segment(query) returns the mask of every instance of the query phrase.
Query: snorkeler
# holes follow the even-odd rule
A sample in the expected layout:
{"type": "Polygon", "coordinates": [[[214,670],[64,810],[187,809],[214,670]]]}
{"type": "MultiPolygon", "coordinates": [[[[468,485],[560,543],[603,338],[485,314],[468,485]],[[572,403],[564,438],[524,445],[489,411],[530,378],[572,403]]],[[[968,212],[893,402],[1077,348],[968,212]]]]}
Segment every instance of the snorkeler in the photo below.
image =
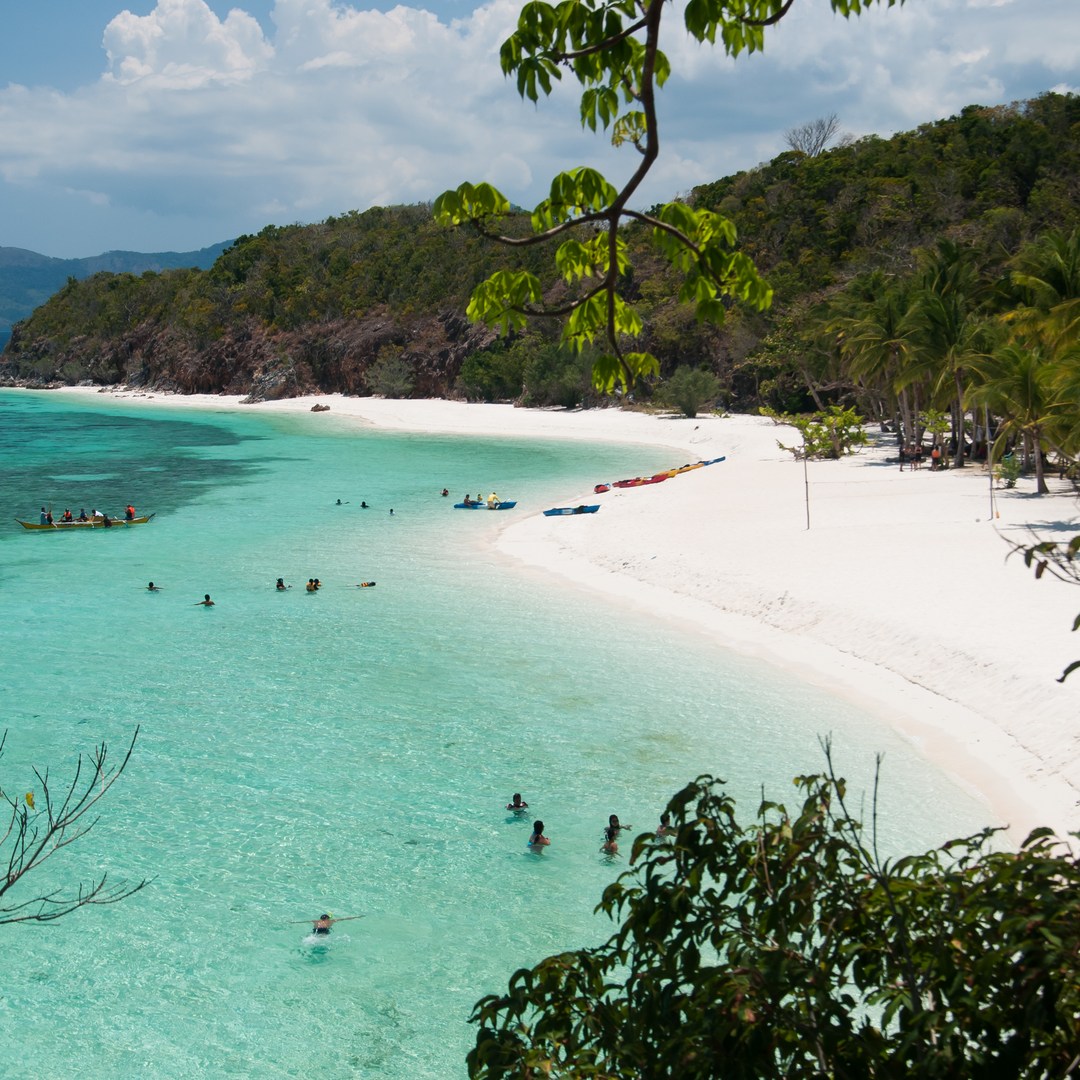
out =
{"type": "Polygon", "coordinates": [[[331,928],[335,923],[343,921],[353,921],[364,917],[365,916],[335,917],[328,913],[324,913],[316,919],[308,920],[294,920],[293,922],[305,923],[310,922],[312,926],[313,933],[319,935],[325,935],[330,933],[331,928]]]}

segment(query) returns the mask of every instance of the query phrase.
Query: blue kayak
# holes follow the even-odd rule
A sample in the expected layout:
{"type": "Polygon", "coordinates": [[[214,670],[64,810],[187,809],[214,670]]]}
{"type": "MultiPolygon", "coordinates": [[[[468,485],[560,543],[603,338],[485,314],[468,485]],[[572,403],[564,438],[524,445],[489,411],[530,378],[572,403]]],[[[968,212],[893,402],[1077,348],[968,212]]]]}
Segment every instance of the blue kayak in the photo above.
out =
{"type": "Polygon", "coordinates": [[[459,509],[486,510],[507,510],[516,507],[516,501],[500,501],[490,506],[484,501],[466,503],[463,502],[454,504],[454,508],[459,509]]]}
{"type": "Polygon", "coordinates": [[[597,505],[582,505],[574,507],[568,507],[554,508],[543,511],[544,516],[556,516],[582,514],[591,514],[596,512],[601,508],[597,505]]]}

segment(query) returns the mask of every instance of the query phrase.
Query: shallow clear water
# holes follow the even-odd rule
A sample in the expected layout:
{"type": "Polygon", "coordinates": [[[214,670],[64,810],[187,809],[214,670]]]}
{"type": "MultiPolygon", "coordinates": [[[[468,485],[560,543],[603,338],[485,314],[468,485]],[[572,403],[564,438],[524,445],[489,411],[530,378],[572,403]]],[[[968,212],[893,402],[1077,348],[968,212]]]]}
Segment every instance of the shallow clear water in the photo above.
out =
{"type": "Polygon", "coordinates": [[[875,751],[884,751],[883,842],[886,849],[921,848],[981,826],[986,812],[859,711],[766,667],[491,557],[484,546],[505,515],[451,510],[465,490],[519,499],[518,516],[590,490],[593,483],[670,466],[672,456],[655,449],[381,434],[334,418],[139,408],[108,398],[80,405],[46,394],[0,392],[0,594],[0,704],[8,738],[0,774],[5,791],[32,790],[32,765],[49,766],[55,782],[70,776],[78,753],[105,739],[116,754],[141,724],[136,752],[92,834],[40,872],[37,889],[98,875],[154,880],[122,905],[81,911],[48,926],[0,926],[6,974],[0,987],[0,1056],[6,1075],[122,1077],[463,1077],[472,1003],[503,986],[512,971],[554,951],[597,943],[610,931],[592,908],[620,866],[598,856],[600,830],[611,812],[641,828],[651,827],[668,796],[701,771],[725,777],[749,813],[765,785],[770,797],[790,798],[790,777],[822,767],[818,736],[833,732],[840,765],[856,790],[870,784],[875,751]],[[119,511],[127,501],[157,516],[147,527],[63,534],[25,533],[11,519],[35,520],[38,505],[119,511]],[[501,809],[520,790],[554,842],[541,857],[525,854],[529,823],[501,809]],[[365,916],[312,945],[301,923],[323,912],[365,916]],[[316,596],[302,589],[312,575],[325,583],[316,596]],[[295,587],[275,593],[278,575],[295,587]],[[195,606],[210,591],[216,607],[195,606]]]}

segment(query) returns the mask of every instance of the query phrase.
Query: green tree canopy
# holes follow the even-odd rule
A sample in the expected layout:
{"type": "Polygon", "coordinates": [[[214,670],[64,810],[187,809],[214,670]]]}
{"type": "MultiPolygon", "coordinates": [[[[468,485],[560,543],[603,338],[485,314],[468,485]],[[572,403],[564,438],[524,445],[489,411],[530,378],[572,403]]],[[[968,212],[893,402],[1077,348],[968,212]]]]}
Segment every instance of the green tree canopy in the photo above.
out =
{"type": "MultiPolygon", "coordinates": [[[[640,158],[629,179],[619,189],[594,169],[582,167],[561,173],[553,179],[549,196],[531,211],[531,236],[503,236],[498,229],[511,207],[506,196],[487,183],[465,183],[436,199],[435,219],[448,226],[470,224],[482,233],[516,247],[556,242],[555,264],[571,292],[549,304],[535,275],[525,270],[499,271],[475,289],[468,310],[472,318],[506,330],[523,328],[531,316],[557,317],[564,320],[563,340],[578,348],[601,338],[605,350],[594,363],[594,383],[605,391],[660,371],[655,356],[631,347],[644,328],[641,317],[627,299],[622,284],[631,270],[624,227],[632,223],[649,229],[653,244],[679,276],[679,300],[693,304],[698,319],[722,323],[727,304],[738,299],[762,310],[771,303],[772,293],[749,257],[736,249],[736,229],[728,216],[672,201],[647,214],[633,209],[630,204],[661,150],[655,96],[671,73],[670,62],[660,47],[662,22],[667,6],[662,0],[565,0],[555,5],[533,0],[522,9],[516,31],[503,44],[500,55],[504,74],[515,76],[520,95],[536,103],[567,72],[581,84],[580,120],[586,128],[610,130],[613,145],[634,147],[640,158]]],[[[689,0],[684,9],[684,27],[696,41],[720,45],[731,57],[763,49],[765,30],[786,16],[795,0],[689,0]]],[[[847,17],[875,5],[879,0],[829,0],[833,11],[847,17]]]]}
{"type": "Polygon", "coordinates": [[[480,1000],[473,1015],[479,1029],[468,1067],[473,1078],[581,1077],[704,1080],[773,1077],[1063,1077],[1076,1066],[1080,1037],[1080,870],[1069,852],[1044,830],[1032,833],[1018,851],[995,851],[991,829],[920,854],[885,861],[846,808],[844,782],[830,774],[797,778],[802,805],[791,813],[781,804],[763,800],[753,820],[743,823],[722,783],[706,775],[685,787],[667,805],[677,832],[673,844],[644,833],[633,844],[632,868],[606,890],[598,909],[620,924],[600,947],[559,954],[513,974],[506,991],[480,1000]]]}

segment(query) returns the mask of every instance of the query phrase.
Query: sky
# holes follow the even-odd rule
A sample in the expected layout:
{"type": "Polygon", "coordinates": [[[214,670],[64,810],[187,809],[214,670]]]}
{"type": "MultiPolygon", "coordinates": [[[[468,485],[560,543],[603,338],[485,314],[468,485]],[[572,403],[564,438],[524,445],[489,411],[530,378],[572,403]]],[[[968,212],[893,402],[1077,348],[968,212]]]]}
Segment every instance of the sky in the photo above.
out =
{"type": "MultiPolygon", "coordinates": [[[[275,224],[307,223],[370,206],[424,203],[465,180],[493,182],[513,202],[530,208],[544,198],[557,171],[590,164],[618,185],[638,164],[633,148],[612,149],[606,136],[583,131],[578,118],[579,87],[569,79],[538,106],[522,100],[499,68],[498,47],[514,26],[522,0],[431,0],[425,6],[351,0],[128,0],[0,0],[0,244],[67,259],[113,251],[191,251],[275,224]]],[[[767,34],[764,52],[731,60],[718,47],[693,43],[681,24],[683,0],[673,0],[665,14],[663,46],[674,72],[659,96],[661,155],[635,205],[646,208],[705,183],[767,161],[786,148],[785,131],[835,113],[845,134],[885,136],[954,114],[969,104],[998,105],[1053,91],[1080,93],[1080,0],[909,0],[901,7],[877,7],[850,21],[833,14],[827,0],[796,0],[788,16],[767,34]]]]}

